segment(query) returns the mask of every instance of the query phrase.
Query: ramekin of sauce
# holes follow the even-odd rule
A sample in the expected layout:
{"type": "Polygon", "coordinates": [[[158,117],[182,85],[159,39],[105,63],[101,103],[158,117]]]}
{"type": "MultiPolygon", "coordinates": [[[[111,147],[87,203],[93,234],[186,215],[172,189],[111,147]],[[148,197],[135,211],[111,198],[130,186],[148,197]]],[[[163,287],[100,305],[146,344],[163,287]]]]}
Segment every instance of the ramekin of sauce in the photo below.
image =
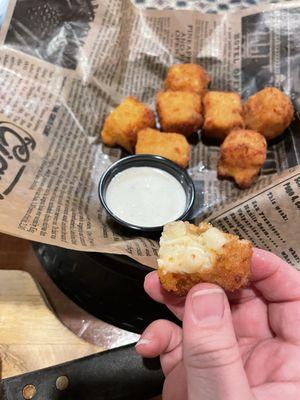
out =
{"type": "Polygon", "coordinates": [[[162,157],[153,155],[132,155],[124,158],[114,163],[105,171],[101,177],[99,185],[99,195],[100,201],[103,206],[112,219],[123,226],[131,230],[150,232],[160,231],[166,223],[177,220],[182,220],[186,219],[193,205],[195,197],[195,190],[193,182],[187,172],[172,162],[162,157]]]}

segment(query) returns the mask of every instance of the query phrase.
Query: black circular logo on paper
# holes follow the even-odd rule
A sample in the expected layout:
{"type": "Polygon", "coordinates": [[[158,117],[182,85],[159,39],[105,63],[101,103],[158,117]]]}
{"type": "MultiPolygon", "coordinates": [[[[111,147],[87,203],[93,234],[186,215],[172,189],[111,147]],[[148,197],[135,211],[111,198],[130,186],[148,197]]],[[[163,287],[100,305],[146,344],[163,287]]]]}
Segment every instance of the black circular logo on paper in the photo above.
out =
{"type": "Polygon", "coordinates": [[[8,194],[12,192],[18,182],[23,174],[30,159],[32,153],[36,147],[36,143],[33,137],[26,131],[22,128],[10,122],[0,121],[0,200],[3,200],[8,194]]]}

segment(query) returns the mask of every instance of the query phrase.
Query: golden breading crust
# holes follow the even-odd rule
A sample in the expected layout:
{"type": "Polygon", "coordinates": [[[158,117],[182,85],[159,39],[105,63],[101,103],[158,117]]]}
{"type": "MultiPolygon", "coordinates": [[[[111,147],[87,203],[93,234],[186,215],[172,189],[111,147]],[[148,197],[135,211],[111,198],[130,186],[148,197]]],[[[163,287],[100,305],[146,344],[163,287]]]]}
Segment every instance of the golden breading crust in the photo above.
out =
{"type": "Polygon", "coordinates": [[[211,91],[206,94],[203,100],[204,116],[203,133],[208,137],[217,139],[223,141],[233,128],[244,128],[244,121],[242,115],[242,105],[240,96],[238,93],[230,92],[225,92],[211,91]]]}
{"type": "Polygon", "coordinates": [[[183,168],[187,167],[189,162],[190,146],[185,137],[180,134],[174,133],[162,133],[156,130],[149,128],[147,128],[138,132],[138,137],[136,147],[136,154],[152,154],[161,156],[169,159],[183,168]]]}
{"type": "Polygon", "coordinates": [[[162,130],[166,132],[176,132],[188,136],[197,131],[201,127],[203,120],[201,113],[202,109],[201,102],[201,97],[197,94],[192,92],[172,91],[165,92],[158,92],[156,98],[157,112],[162,130]]]}
{"type": "Polygon", "coordinates": [[[294,111],[292,103],[288,96],[276,88],[274,87],[268,87],[249,97],[248,101],[244,105],[244,116],[246,128],[254,130],[259,132],[265,136],[267,140],[273,139],[280,135],[289,125],[292,120],[294,111]]]}
{"type": "MultiPolygon", "coordinates": [[[[210,268],[202,268],[199,265],[199,272],[171,272],[160,266],[158,269],[158,275],[161,283],[165,290],[173,292],[178,295],[182,296],[186,295],[191,288],[196,284],[202,282],[208,282],[217,284],[227,291],[233,291],[247,284],[250,276],[250,265],[252,253],[252,244],[246,240],[241,240],[235,235],[228,234],[223,232],[227,240],[220,250],[216,252],[213,263],[210,268]]],[[[198,227],[185,223],[189,225],[189,229],[191,229],[199,235],[204,231],[208,229],[211,225],[204,223],[198,227]]],[[[191,246],[192,252],[195,247],[191,246]]],[[[193,257],[193,254],[188,255],[193,257]]],[[[194,257],[197,256],[195,252],[194,257]]],[[[188,257],[186,261],[188,264],[188,257]]]]}
{"type": "Polygon", "coordinates": [[[220,160],[218,166],[218,173],[219,177],[233,177],[238,186],[242,188],[246,188],[249,187],[260,170],[265,161],[266,157],[267,146],[265,138],[259,133],[251,130],[235,129],[226,138],[220,148],[220,160]]]}
{"type": "Polygon", "coordinates": [[[136,97],[129,96],[117,107],[109,114],[105,121],[101,135],[103,143],[109,146],[119,145],[125,148],[128,152],[132,152],[137,140],[137,132],[142,129],[149,127],[155,127],[155,117],[153,112],[142,103],[135,98],[136,97]]]}
{"type": "Polygon", "coordinates": [[[165,90],[170,91],[189,91],[194,92],[202,96],[206,93],[209,84],[211,80],[204,68],[199,65],[190,63],[191,64],[175,64],[169,68],[165,82],[165,90]]]}

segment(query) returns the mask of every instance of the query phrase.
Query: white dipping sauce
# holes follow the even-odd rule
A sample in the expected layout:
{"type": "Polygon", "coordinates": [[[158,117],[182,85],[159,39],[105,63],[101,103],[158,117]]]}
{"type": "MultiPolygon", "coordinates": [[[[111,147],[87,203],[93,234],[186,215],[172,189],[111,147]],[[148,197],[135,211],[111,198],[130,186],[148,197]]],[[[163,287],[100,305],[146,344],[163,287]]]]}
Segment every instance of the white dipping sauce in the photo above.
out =
{"type": "Polygon", "coordinates": [[[182,215],[186,207],[186,195],[184,189],[177,179],[165,171],[151,167],[131,167],[119,173],[112,179],[107,188],[106,195],[106,203],[110,210],[120,219],[131,224],[142,227],[151,227],[160,226],[177,219],[182,215]]]}

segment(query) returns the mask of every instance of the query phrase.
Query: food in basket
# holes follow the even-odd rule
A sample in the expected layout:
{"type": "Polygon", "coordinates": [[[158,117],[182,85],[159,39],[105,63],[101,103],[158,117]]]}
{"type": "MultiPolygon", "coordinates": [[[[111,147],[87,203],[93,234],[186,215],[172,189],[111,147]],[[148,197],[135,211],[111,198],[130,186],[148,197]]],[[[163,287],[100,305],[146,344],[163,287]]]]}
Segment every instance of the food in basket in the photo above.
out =
{"type": "Polygon", "coordinates": [[[243,107],[240,95],[234,92],[207,91],[211,79],[205,70],[200,65],[192,64],[175,64],[169,68],[165,82],[165,91],[158,92],[156,96],[156,104],[157,114],[161,129],[164,133],[150,128],[155,128],[155,117],[153,112],[145,105],[132,96],[127,97],[106,119],[101,135],[103,143],[110,146],[120,145],[129,152],[134,151],[138,154],[153,154],[165,157],[182,167],[187,167],[189,163],[190,147],[187,141],[183,136],[187,137],[202,128],[203,137],[216,139],[223,143],[220,150],[220,160],[218,166],[218,177],[223,178],[232,178],[240,188],[248,188],[258,174],[266,158],[266,139],[274,139],[284,131],[292,121],[294,109],[291,101],[286,94],[274,87],[268,87],[249,97],[243,107]]]}
{"type": "Polygon", "coordinates": [[[203,132],[207,137],[217,139],[223,141],[233,128],[244,128],[244,121],[242,115],[242,102],[239,94],[234,92],[225,92],[211,91],[206,94],[203,100],[204,114],[203,132]]]}
{"type": "Polygon", "coordinates": [[[174,91],[168,91],[166,92],[158,92],[156,98],[157,111],[160,124],[163,131],[180,133],[186,136],[188,136],[195,132],[201,127],[203,122],[201,101],[201,97],[197,94],[192,92],[174,91]]]}
{"type": "Polygon", "coordinates": [[[291,123],[293,116],[294,109],[290,99],[285,93],[274,87],[268,87],[251,96],[244,105],[244,117],[247,130],[248,128],[259,132],[265,136],[267,140],[273,139],[280,135],[291,123]]]}
{"type": "Polygon", "coordinates": [[[191,63],[189,64],[177,64],[173,65],[169,68],[165,82],[165,89],[168,91],[189,91],[194,92],[202,96],[206,93],[208,86],[210,82],[210,77],[202,66],[195,64],[191,63]]]}
{"type": "Polygon", "coordinates": [[[169,159],[183,168],[187,167],[189,162],[190,146],[186,139],[183,135],[175,133],[162,133],[154,129],[147,128],[138,132],[138,136],[136,147],[136,154],[149,154],[158,155],[169,159]]]}
{"type": "Polygon", "coordinates": [[[240,188],[248,188],[258,174],[266,158],[267,145],[265,137],[256,131],[241,129],[235,129],[226,138],[222,144],[220,150],[220,160],[218,166],[218,174],[220,178],[232,177],[240,188]]]}
{"type": "Polygon", "coordinates": [[[149,127],[155,127],[155,117],[153,112],[147,107],[133,96],[129,96],[117,107],[112,111],[106,119],[104,125],[101,135],[103,143],[109,146],[119,145],[126,149],[129,153],[133,151],[137,140],[137,132],[142,129],[149,127]]]}
{"type": "Polygon", "coordinates": [[[241,240],[235,235],[225,233],[207,223],[202,223],[198,226],[181,221],[166,224],[165,226],[160,241],[159,257],[158,262],[158,275],[161,283],[165,290],[169,291],[181,296],[186,294],[195,284],[202,282],[206,282],[218,284],[225,290],[232,291],[246,285],[248,281],[250,273],[250,264],[252,253],[252,244],[246,240],[241,240]]]}

